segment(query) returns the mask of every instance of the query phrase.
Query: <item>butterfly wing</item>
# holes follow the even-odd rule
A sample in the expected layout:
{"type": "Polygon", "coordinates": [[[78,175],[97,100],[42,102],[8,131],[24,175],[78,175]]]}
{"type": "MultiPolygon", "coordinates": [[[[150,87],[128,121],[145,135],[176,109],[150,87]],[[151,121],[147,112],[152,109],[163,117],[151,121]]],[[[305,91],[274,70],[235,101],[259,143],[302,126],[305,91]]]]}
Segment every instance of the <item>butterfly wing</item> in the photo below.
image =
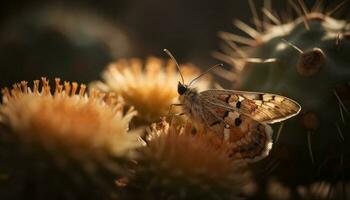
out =
{"type": "Polygon", "coordinates": [[[259,122],[246,115],[234,110],[212,105],[209,100],[204,98],[205,99],[201,99],[202,103],[202,119],[208,127],[221,137],[223,142],[226,142],[229,150],[229,156],[236,160],[243,160],[249,162],[255,162],[264,158],[268,155],[272,145],[272,130],[270,126],[259,122]]]}
{"type": "Polygon", "coordinates": [[[288,98],[279,95],[262,93],[248,92],[229,90],[207,90],[199,94],[202,104],[202,117],[208,127],[214,131],[227,142],[230,148],[230,156],[237,160],[244,160],[250,162],[255,162],[267,156],[272,146],[272,128],[266,123],[273,123],[285,120],[299,113],[301,107],[296,102],[288,98]]]}
{"type": "Polygon", "coordinates": [[[292,117],[296,115],[301,111],[301,107],[298,103],[293,100],[283,96],[274,94],[254,92],[250,92],[231,90],[208,90],[200,93],[203,99],[210,99],[210,103],[214,106],[222,107],[230,110],[234,110],[241,114],[247,115],[248,116],[259,122],[266,123],[270,124],[282,121],[292,117]]]}

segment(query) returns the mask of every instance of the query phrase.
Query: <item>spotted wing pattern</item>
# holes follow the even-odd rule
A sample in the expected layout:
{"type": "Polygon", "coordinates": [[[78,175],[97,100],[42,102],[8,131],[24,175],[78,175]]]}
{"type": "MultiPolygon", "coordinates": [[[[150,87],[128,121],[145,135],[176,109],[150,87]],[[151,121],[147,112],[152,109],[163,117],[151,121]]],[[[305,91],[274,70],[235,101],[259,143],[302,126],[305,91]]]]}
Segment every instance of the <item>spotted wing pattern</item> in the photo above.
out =
{"type": "Polygon", "coordinates": [[[270,124],[282,121],[292,117],[296,115],[301,111],[301,107],[298,103],[293,100],[283,96],[274,94],[253,92],[249,92],[230,90],[208,90],[200,93],[202,99],[207,99],[215,106],[223,107],[228,109],[233,110],[246,115],[261,123],[266,123],[270,124]]]}
{"type": "Polygon", "coordinates": [[[272,146],[272,128],[266,123],[273,123],[287,119],[297,114],[300,110],[300,106],[292,100],[279,95],[260,93],[245,92],[229,90],[208,90],[200,93],[202,112],[202,119],[207,126],[219,135],[223,140],[227,142],[230,148],[229,156],[236,160],[244,160],[248,162],[255,162],[267,156],[272,146]]]}
{"type": "Polygon", "coordinates": [[[226,142],[230,150],[229,155],[232,159],[237,160],[243,160],[249,162],[255,162],[267,156],[272,146],[272,130],[270,126],[266,124],[260,123],[248,116],[235,111],[228,110],[228,109],[215,106],[211,106],[209,102],[204,100],[202,107],[202,119],[206,125],[208,127],[213,131],[225,142],[226,142]]]}

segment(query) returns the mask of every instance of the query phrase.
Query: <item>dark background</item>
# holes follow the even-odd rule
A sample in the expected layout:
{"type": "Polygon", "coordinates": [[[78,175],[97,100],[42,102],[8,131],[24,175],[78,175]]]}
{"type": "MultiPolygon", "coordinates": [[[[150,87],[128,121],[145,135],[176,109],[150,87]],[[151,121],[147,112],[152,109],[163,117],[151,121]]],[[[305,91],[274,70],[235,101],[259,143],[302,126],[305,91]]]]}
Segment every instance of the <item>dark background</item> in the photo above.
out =
{"type": "MultiPolygon", "coordinates": [[[[23,80],[31,80],[46,76],[50,78],[58,76],[65,80],[75,81],[87,83],[100,78],[100,74],[107,63],[119,58],[157,56],[167,58],[162,51],[163,47],[171,50],[180,63],[191,62],[203,68],[207,68],[212,65],[219,62],[211,56],[211,52],[218,50],[221,42],[217,35],[218,31],[227,31],[242,34],[238,29],[234,28],[232,20],[237,18],[251,24],[251,16],[248,1],[226,0],[215,1],[209,0],[115,0],[96,1],[92,0],[78,1],[38,1],[34,2],[21,0],[3,1],[0,5],[0,87],[8,86],[15,82],[23,80]]],[[[277,1],[272,1],[274,10],[279,14],[286,10],[286,1],[277,1]]],[[[324,1],[325,5],[333,7],[341,1],[324,1]]],[[[336,17],[343,17],[349,7],[347,4],[336,17]]],[[[261,9],[263,1],[255,0],[258,9],[261,9]]],[[[306,1],[310,8],[314,1],[306,1]]]]}

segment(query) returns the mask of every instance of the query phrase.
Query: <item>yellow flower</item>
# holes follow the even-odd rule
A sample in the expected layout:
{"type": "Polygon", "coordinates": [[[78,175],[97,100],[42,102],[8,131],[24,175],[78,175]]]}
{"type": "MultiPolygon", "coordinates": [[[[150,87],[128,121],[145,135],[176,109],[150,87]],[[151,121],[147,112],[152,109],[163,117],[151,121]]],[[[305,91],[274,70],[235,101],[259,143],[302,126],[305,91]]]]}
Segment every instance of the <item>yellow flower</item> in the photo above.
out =
{"type": "Polygon", "coordinates": [[[129,187],[142,188],[137,193],[150,197],[149,199],[163,198],[184,199],[195,199],[199,198],[212,199],[230,199],[236,197],[239,193],[244,192],[244,187],[249,181],[248,175],[241,165],[232,161],[228,155],[228,149],[220,142],[218,137],[210,132],[203,133],[198,132],[194,134],[192,125],[180,126],[170,125],[163,120],[161,123],[153,124],[149,130],[148,138],[148,146],[142,149],[140,158],[135,171],[135,176],[130,179],[129,187]],[[146,188],[139,187],[146,184],[146,188]]]}
{"type": "Polygon", "coordinates": [[[10,127],[23,143],[30,144],[37,143],[42,145],[49,150],[56,150],[60,149],[68,151],[73,155],[99,156],[107,153],[114,156],[124,156],[132,152],[130,150],[140,145],[139,135],[132,133],[127,133],[129,122],[137,112],[130,110],[124,116],[123,111],[123,104],[118,102],[116,98],[112,95],[106,96],[105,94],[93,91],[90,96],[85,94],[86,86],[82,84],[78,91],[78,84],[66,82],[61,86],[60,80],[56,78],[56,88],[52,95],[49,82],[43,77],[41,91],[39,88],[39,81],[34,81],[34,85],[33,89],[27,86],[27,82],[22,82],[14,85],[10,92],[6,87],[3,91],[3,103],[0,108],[1,122],[10,127]]]}
{"type": "MultiPolygon", "coordinates": [[[[160,117],[168,114],[170,104],[178,102],[177,84],[181,79],[174,64],[171,60],[165,65],[161,59],[150,57],[143,66],[142,61],[138,59],[120,60],[109,65],[103,73],[104,82],[99,81],[92,83],[92,87],[97,88],[105,92],[110,91],[114,92],[124,98],[127,104],[134,106],[138,113],[138,118],[142,124],[147,124],[159,120],[160,117]]],[[[192,65],[184,65],[181,69],[181,73],[185,76],[185,81],[189,81],[199,75],[200,71],[192,65]]],[[[206,89],[209,85],[208,79],[201,79],[196,85],[200,91],[201,90],[206,89]]]]}

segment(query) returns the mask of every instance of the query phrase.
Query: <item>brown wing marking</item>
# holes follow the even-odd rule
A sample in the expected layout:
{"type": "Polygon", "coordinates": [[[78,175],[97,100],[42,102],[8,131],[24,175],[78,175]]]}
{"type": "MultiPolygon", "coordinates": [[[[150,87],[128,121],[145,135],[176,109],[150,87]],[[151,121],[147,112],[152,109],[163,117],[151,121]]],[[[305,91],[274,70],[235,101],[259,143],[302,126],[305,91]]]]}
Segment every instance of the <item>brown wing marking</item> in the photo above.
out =
{"type": "Polygon", "coordinates": [[[229,155],[235,160],[244,160],[248,162],[255,162],[264,158],[268,155],[270,150],[272,146],[272,131],[271,127],[265,124],[260,123],[246,115],[241,114],[237,111],[229,111],[226,109],[219,107],[218,106],[215,110],[211,109],[214,107],[204,107],[203,111],[207,122],[215,121],[209,128],[213,130],[220,138],[225,140],[228,144],[230,151],[229,155]]]}
{"type": "MultiPolygon", "coordinates": [[[[255,162],[264,158],[268,155],[270,150],[272,147],[272,130],[270,126],[259,122],[245,114],[240,110],[234,109],[230,103],[241,102],[241,105],[238,105],[239,109],[243,108],[247,110],[250,109],[254,111],[257,110],[257,106],[252,101],[240,95],[222,94],[214,97],[206,96],[201,100],[202,104],[202,118],[210,129],[214,131],[217,135],[225,141],[229,147],[230,151],[229,155],[235,160],[244,160],[247,162],[255,162]]],[[[265,115],[270,116],[267,112],[265,115]]]]}
{"type": "Polygon", "coordinates": [[[208,128],[215,132],[221,138],[223,138],[223,131],[225,124],[224,119],[227,114],[228,116],[228,112],[226,111],[227,110],[219,107],[215,111],[207,107],[203,107],[202,114],[202,119],[208,128]]]}
{"type": "Polygon", "coordinates": [[[230,157],[235,160],[243,160],[249,162],[255,162],[260,160],[264,158],[268,155],[270,150],[272,147],[272,128],[268,125],[259,123],[247,116],[241,115],[242,122],[239,127],[230,127],[229,129],[225,129],[224,131],[229,130],[229,135],[228,144],[231,150],[229,154],[230,157]]]}
{"type": "Polygon", "coordinates": [[[298,114],[301,108],[299,104],[292,100],[286,97],[278,95],[265,93],[246,92],[230,90],[208,90],[201,93],[206,99],[209,99],[210,103],[216,106],[222,107],[229,110],[236,110],[241,113],[251,117],[257,121],[267,123],[274,123],[282,121],[298,114]]]}
{"type": "Polygon", "coordinates": [[[254,119],[260,122],[270,123],[274,123],[282,121],[298,114],[301,108],[299,104],[292,100],[286,97],[278,95],[270,94],[261,94],[241,94],[245,98],[242,102],[242,109],[245,109],[249,111],[248,114],[250,116],[254,119]]]}

